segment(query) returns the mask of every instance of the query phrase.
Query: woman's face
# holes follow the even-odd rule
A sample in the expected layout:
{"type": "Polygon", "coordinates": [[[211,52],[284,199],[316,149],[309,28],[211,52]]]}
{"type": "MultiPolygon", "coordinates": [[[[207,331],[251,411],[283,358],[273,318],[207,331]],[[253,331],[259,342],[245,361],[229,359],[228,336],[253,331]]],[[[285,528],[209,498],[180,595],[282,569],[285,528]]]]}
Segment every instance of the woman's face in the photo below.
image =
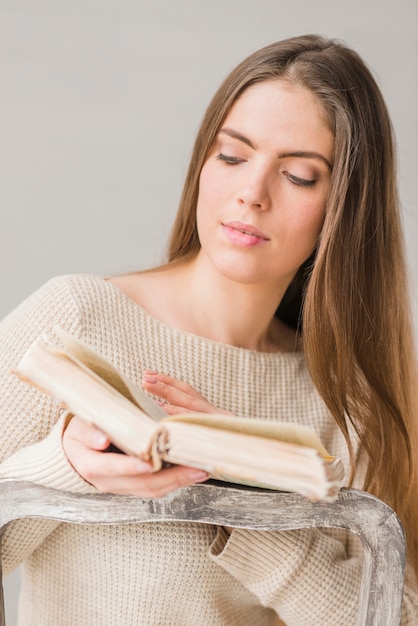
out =
{"type": "Polygon", "coordinates": [[[308,89],[279,80],[271,80],[249,87],[234,104],[220,131],[201,171],[197,209],[197,225],[201,248],[198,255],[217,271],[233,280],[245,283],[269,283],[276,288],[286,289],[300,266],[313,252],[324,220],[324,209],[329,189],[333,157],[334,137],[326,121],[325,115],[317,98],[308,89]]]}

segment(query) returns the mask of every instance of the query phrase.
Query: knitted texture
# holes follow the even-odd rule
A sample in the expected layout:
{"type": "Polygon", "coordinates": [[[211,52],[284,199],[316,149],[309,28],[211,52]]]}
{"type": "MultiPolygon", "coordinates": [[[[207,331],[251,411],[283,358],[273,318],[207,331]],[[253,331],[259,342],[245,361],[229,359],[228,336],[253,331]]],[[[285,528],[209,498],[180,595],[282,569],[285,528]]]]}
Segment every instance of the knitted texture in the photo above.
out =
{"type": "MultiPolygon", "coordinates": [[[[349,533],[321,529],[280,532],[233,531],[231,536],[213,526],[187,523],[132,524],[111,526],[83,526],[35,520],[13,522],[3,537],[3,567],[9,571],[23,561],[23,578],[19,616],[20,626],[218,626],[266,626],[275,624],[279,614],[288,626],[355,624],[363,555],[358,541],[349,533]]],[[[64,420],[56,403],[10,374],[31,342],[41,334],[58,343],[54,330],[56,324],[86,342],[110,360],[134,382],[140,384],[143,369],[154,369],[188,382],[213,404],[241,416],[302,423],[315,429],[329,452],[340,457],[348,469],[348,455],[345,442],[313,385],[302,353],[261,353],[222,344],[173,328],[150,316],[109,281],[91,275],[76,275],[52,279],[22,304],[0,324],[0,385],[1,391],[0,476],[20,478],[59,489],[82,493],[96,492],[73,469],[63,453],[61,438],[64,420]]],[[[408,587],[404,599],[403,626],[417,624],[418,599],[408,587]]]]}

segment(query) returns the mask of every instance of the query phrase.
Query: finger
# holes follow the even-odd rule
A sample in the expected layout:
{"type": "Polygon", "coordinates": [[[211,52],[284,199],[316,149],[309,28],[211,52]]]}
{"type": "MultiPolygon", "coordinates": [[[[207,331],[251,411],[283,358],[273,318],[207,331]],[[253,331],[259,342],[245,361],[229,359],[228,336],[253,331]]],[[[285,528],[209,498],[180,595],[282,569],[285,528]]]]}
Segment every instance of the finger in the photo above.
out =
{"type": "Polygon", "coordinates": [[[77,416],[74,416],[69,423],[64,434],[70,438],[81,443],[86,446],[98,450],[104,450],[109,446],[110,440],[105,433],[91,423],[89,423],[77,416]]]}
{"type": "MultiPolygon", "coordinates": [[[[92,474],[87,473],[87,480],[93,484],[102,491],[113,493],[128,495],[134,495],[149,498],[156,498],[182,487],[188,486],[196,482],[202,482],[208,479],[208,475],[200,470],[196,470],[192,468],[177,466],[155,472],[150,471],[133,473],[131,475],[129,466],[122,468],[117,459],[114,459],[114,463],[108,463],[106,458],[105,465],[97,464],[92,474]],[[95,473],[99,470],[104,473],[95,473]],[[119,470],[114,473],[115,469],[119,470]]],[[[101,455],[107,457],[112,455],[101,455]]]]}
{"type": "MultiPolygon", "coordinates": [[[[181,407],[182,411],[187,410],[195,412],[213,412],[215,408],[200,396],[194,395],[193,396],[185,392],[159,380],[156,380],[151,383],[145,380],[143,382],[143,386],[146,390],[170,403],[170,404],[181,407]]],[[[165,405],[164,408],[166,410],[165,405]]]]}
{"type": "Polygon", "coordinates": [[[144,497],[148,497],[157,498],[165,495],[180,488],[189,486],[196,483],[200,483],[206,481],[209,477],[206,472],[193,468],[182,466],[174,466],[142,477],[135,481],[131,481],[132,493],[144,497]]]}
{"type": "Polygon", "coordinates": [[[194,397],[198,399],[203,399],[202,395],[193,387],[189,384],[176,378],[167,375],[162,373],[151,370],[145,370],[143,373],[143,381],[152,385],[159,383],[162,385],[166,385],[167,387],[172,388],[184,393],[190,397],[194,397]]]}
{"type": "Polygon", "coordinates": [[[142,384],[145,389],[154,395],[163,399],[175,408],[169,410],[165,404],[160,404],[169,415],[173,415],[186,412],[211,413],[219,413],[232,415],[230,412],[216,407],[207,401],[197,390],[187,383],[180,380],[152,370],[144,370],[142,384]]]}
{"type": "Polygon", "coordinates": [[[105,453],[84,448],[78,451],[74,451],[72,463],[80,475],[86,480],[101,490],[106,491],[112,491],[114,487],[120,486],[119,492],[123,494],[122,488],[125,482],[133,478],[137,479],[152,473],[153,469],[150,463],[145,462],[135,457],[117,453],[105,453]]]}
{"type": "Polygon", "coordinates": [[[189,413],[193,412],[189,409],[187,409],[184,407],[171,404],[168,404],[164,402],[157,402],[158,405],[161,406],[166,413],[171,416],[189,413]]]}
{"type": "Polygon", "coordinates": [[[175,466],[154,472],[150,463],[145,462],[133,456],[115,453],[106,453],[92,446],[99,434],[106,439],[107,445],[110,441],[102,432],[75,416],[68,425],[64,434],[63,443],[64,449],[69,461],[81,477],[100,491],[111,493],[136,495],[144,497],[159,497],[179,488],[207,480],[208,476],[206,472],[185,466],[175,466]]]}

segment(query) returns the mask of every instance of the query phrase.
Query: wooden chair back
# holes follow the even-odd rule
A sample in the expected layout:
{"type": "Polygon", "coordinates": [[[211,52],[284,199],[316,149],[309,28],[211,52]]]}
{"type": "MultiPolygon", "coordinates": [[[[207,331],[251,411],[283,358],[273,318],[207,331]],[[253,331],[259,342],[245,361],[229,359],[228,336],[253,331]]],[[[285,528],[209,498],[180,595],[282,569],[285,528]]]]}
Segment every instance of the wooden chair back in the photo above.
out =
{"type": "MultiPolygon", "coordinates": [[[[366,492],[344,488],[335,502],[312,502],[296,494],[240,487],[209,482],[178,490],[162,498],[153,499],[105,494],[89,495],[71,494],[19,481],[5,479],[0,481],[0,533],[12,520],[35,517],[80,524],[105,524],[188,521],[256,530],[291,530],[307,528],[342,528],[359,535],[364,547],[364,564],[358,618],[358,626],[397,626],[400,622],[405,560],[405,538],[398,516],[385,504],[366,492]]],[[[0,626],[5,626],[3,592],[0,588],[0,626]]]]}

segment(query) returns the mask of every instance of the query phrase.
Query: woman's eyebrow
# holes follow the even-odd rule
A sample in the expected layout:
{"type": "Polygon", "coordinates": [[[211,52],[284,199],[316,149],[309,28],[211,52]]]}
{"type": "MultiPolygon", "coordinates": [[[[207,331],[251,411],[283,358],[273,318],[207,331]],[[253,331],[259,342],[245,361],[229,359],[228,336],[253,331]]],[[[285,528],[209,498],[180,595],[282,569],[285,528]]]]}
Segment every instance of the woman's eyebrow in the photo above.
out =
{"type": "Polygon", "coordinates": [[[293,157],[300,158],[315,159],[319,159],[323,161],[327,166],[332,173],[332,166],[330,162],[326,157],[319,153],[310,151],[293,151],[291,152],[284,152],[279,154],[278,157],[281,158],[293,157]]]}
{"type": "MultiPolygon", "coordinates": [[[[293,151],[289,152],[283,152],[278,155],[279,158],[294,157],[299,158],[318,159],[322,160],[326,164],[330,171],[332,171],[332,166],[330,162],[326,157],[319,153],[311,151],[293,151]]],[[[230,128],[225,127],[220,129],[219,133],[225,134],[244,143],[253,149],[255,149],[255,145],[253,143],[249,138],[234,130],[230,128]]]]}
{"type": "Polygon", "coordinates": [[[221,128],[219,132],[227,135],[244,143],[250,147],[254,149],[255,147],[253,143],[252,143],[250,139],[238,132],[232,129],[224,127],[225,128],[221,128]]]}

